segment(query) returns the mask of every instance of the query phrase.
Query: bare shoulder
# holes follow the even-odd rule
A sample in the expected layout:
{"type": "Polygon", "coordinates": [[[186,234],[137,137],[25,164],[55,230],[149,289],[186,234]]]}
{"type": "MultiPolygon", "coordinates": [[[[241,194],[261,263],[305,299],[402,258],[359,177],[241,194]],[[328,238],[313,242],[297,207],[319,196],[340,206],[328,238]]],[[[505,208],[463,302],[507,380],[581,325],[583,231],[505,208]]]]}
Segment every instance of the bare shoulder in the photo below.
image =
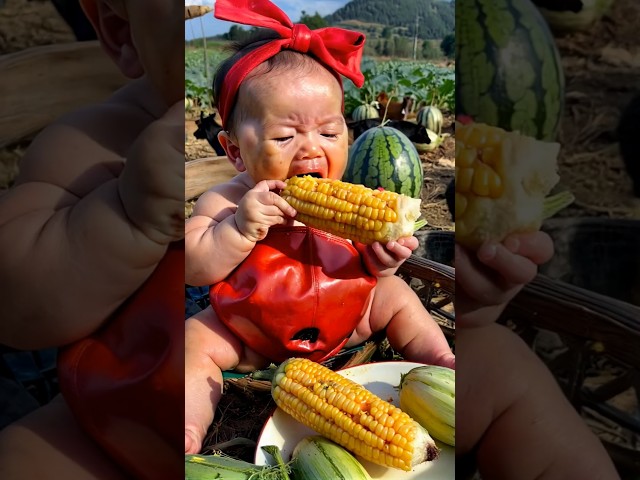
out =
{"type": "Polygon", "coordinates": [[[205,216],[213,219],[219,222],[224,218],[234,213],[235,209],[242,198],[252,187],[246,172],[238,175],[228,182],[217,185],[213,187],[201,195],[194,207],[193,216],[205,216]]]}

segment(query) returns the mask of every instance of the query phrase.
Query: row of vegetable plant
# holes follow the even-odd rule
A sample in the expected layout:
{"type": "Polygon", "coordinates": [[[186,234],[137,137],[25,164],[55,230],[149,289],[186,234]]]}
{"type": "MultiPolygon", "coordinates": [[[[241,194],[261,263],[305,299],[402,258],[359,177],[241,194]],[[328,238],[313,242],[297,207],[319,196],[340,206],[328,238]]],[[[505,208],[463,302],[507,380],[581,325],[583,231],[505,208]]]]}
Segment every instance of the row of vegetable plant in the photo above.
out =
{"type": "MultiPolygon", "coordinates": [[[[359,90],[350,80],[344,80],[345,100],[345,111],[348,116],[357,106],[374,102],[378,93],[383,91],[397,99],[407,96],[413,97],[416,105],[433,105],[444,111],[455,111],[455,75],[453,67],[442,67],[426,62],[404,61],[379,61],[369,57],[364,57],[361,66],[365,79],[365,85],[359,90]]],[[[206,70],[202,48],[185,48],[185,93],[188,108],[197,108],[206,112],[211,109],[213,75],[217,66],[227,55],[223,48],[223,44],[217,44],[207,48],[207,66],[206,70]]]]}

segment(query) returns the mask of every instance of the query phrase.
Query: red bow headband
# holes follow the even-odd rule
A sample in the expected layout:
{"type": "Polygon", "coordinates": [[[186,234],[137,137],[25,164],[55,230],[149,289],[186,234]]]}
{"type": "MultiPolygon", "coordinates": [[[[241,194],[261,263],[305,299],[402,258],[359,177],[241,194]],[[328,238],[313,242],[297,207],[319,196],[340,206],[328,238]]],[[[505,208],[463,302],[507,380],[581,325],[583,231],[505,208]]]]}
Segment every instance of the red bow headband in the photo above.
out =
{"type": "Polygon", "coordinates": [[[254,68],[283,50],[288,49],[303,53],[310,52],[329,69],[350,79],[359,88],[365,81],[360,69],[365,36],[358,32],[332,27],[310,30],[305,24],[293,24],[283,11],[268,0],[216,0],[214,14],[216,18],[252,26],[270,28],[279,34],[281,38],[270,41],[252,51],[237,61],[225,76],[218,102],[218,109],[225,129],[240,84],[254,68]]]}

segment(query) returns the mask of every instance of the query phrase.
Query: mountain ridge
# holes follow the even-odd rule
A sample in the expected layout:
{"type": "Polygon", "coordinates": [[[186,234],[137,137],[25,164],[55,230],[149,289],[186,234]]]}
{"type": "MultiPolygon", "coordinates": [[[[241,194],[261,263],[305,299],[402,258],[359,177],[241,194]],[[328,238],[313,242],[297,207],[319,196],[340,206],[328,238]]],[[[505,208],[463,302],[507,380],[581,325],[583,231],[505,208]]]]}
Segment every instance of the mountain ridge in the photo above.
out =
{"type": "Polygon", "coordinates": [[[348,28],[355,22],[360,22],[364,25],[368,24],[382,26],[380,27],[368,27],[366,33],[383,35],[384,27],[391,27],[391,33],[413,38],[418,24],[418,38],[427,40],[440,39],[449,34],[453,34],[455,29],[455,2],[443,0],[352,0],[331,14],[323,17],[328,24],[335,26],[344,26],[348,28]]]}

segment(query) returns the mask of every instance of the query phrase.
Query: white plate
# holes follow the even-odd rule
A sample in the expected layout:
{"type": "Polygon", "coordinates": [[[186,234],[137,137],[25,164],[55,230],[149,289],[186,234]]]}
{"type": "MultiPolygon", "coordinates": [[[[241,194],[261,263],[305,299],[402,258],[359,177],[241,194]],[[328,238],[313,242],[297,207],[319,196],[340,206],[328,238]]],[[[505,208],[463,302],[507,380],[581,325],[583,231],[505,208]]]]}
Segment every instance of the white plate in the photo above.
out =
{"type": "MultiPolygon", "coordinates": [[[[398,392],[394,389],[400,382],[400,375],[421,364],[409,362],[378,362],[351,367],[340,371],[342,375],[362,385],[373,393],[397,406],[398,402],[398,392]]],[[[259,465],[271,464],[272,460],[266,456],[261,447],[271,445],[275,445],[281,449],[284,460],[288,461],[296,444],[306,436],[315,434],[315,432],[295,420],[279,408],[273,414],[264,425],[259,439],[254,462],[259,465]]],[[[404,480],[450,480],[455,478],[455,457],[454,448],[436,441],[441,450],[439,457],[433,461],[422,463],[409,472],[379,466],[365,460],[358,458],[373,479],[404,480]]]]}

